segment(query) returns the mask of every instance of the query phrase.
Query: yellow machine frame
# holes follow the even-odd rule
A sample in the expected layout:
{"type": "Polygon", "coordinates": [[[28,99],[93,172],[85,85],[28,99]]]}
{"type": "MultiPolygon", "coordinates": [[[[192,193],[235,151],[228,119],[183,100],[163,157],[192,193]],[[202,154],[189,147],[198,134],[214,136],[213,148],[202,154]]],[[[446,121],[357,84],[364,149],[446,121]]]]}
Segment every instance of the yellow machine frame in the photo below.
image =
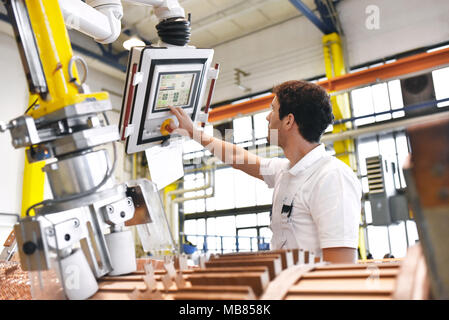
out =
{"type": "MultiPolygon", "coordinates": [[[[58,0],[26,0],[26,4],[37,46],[44,73],[46,78],[49,94],[45,100],[35,94],[30,93],[30,105],[36,101],[35,105],[39,107],[29,111],[28,114],[36,119],[40,117],[71,105],[81,103],[87,99],[94,99],[99,101],[109,99],[108,92],[103,92],[88,94],[79,93],[78,87],[70,77],[68,67],[73,55],[72,49],[68,34],[58,0]]],[[[27,209],[32,205],[43,200],[44,194],[44,184],[45,178],[42,169],[46,162],[42,161],[31,164],[25,159],[22,193],[22,198],[21,215],[24,216],[27,209]]],[[[72,70],[72,76],[78,79],[78,72],[75,64],[73,64],[72,70]]]]}

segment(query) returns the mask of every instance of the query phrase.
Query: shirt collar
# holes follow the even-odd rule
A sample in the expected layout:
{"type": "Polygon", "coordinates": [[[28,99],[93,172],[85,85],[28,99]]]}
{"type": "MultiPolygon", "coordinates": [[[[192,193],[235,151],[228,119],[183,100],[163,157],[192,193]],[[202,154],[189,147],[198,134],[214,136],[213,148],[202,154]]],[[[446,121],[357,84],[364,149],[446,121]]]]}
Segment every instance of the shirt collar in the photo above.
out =
{"type": "Polygon", "coordinates": [[[324,144],[321,144],[316,147],[310,151],[300,160],[292,167],[287,171],[292,175],[296,175],[302,171],[306,170],[308,168],[315,163],[320,159],[327,154],[325,150],[325,148],[324,144]]]}

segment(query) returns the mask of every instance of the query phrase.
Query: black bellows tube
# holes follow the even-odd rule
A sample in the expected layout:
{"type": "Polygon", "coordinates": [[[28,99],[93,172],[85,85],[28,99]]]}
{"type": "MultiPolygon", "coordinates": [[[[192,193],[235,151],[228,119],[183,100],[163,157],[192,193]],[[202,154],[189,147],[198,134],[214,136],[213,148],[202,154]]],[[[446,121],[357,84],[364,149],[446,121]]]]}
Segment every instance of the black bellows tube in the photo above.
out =
{"type": "Polygon", "coordinates": [[[190,23],[191,22],[183,18],[170,18],[160,22],[156,27],[159,36],[162,41],[166,43],[179,46],[183,46],[187,44],[190,40],[191,30],[190,23]]]}

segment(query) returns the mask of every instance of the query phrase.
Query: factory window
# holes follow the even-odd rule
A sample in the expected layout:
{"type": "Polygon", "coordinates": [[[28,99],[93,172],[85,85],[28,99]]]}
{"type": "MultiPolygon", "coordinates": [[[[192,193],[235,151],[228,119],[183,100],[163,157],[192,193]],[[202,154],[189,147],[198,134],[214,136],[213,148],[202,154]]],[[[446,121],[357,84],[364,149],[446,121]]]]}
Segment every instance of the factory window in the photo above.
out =
{"type": "Polygon", "coordinates": [[[354,124],[357,126],[388,120],[395,118],[402,117],[405,115],[404,111],[393,112],[394,110],[403,108],[402,94],[399,80],[394,80],[388,82],[365,87],[351,91],[351,94],[353,109],[354,124]],[[375,116],[373,115],[379,113],[383,113],[375,116]]]}
{"type": "MultiPolygon", "coordinates": [[[[205,185],[206,181],[205,172],[199,172],[197,173],[185,174],[183,182],[183,189],[189,189],[198,188],[205,185]]],[[[205,205],[204,201],[198,200],[189,200],[183,202],[184,206],[184,213],[191,213],[205,210],[205,205]]],[[[200,191],[187,192],[183,194],[183,198],[189,198],[199,196],[205,196],[205,190],[198,190],[200,191]]]]}
{"type": "MultiPolygon", "coordinates": [[[[210,154],[211,153],[200,144],[192,139],[184,138],[185,139],[183,143],[183,159],[186,160],[198,159],[204,156],[209,156],[210,154]]],[[[211,125],[206,125],[204,129],[205,133],[212,136],[213,134],[213,126],[211,125]]]]}
{"type": "Polygon", "coordinates": [[[197,246],[197,248],[203,252],[216,252],[221,253],[241,251],[256,251],[259,249],[267,249],[267,245],[270,243],[272,234],[269,228],[269,212],[264,212],[260,213],[255,213],[217,217],[210,217],[203,219],[188,219],[188,215],[184,224],[184,233],[188,241],[197,246]]]}
{"type": "MultiPolygon", "coordinates": [[[[209,212],[217,210],[227,210],[231,211],[237,208],[271,204],[273,190],[268,188],[264,182],[232,168],[223,168],[215,170],[215,192],[214,197],[205,199],[184,201],[184,212],[187,219],[189,214],[207,211],[209,212]]],[[[236,232],[236,228],[247,227],[269,227],[269,213],[253,214],[235,216],[236,222],[231,221],[234,217],[227,217],[207,218],[207,227],[202,234],[194,226],[191,222],[197,220],[186,220],[184,226],[184,230],[185,234],[206,235],[211,236],[215,235],[218,237],[207,237],[207,249],[211,251],[221,249],[223,244],[225,250],[236,250],[236,243],[235,238],[236,232]]],[[[205,182],[201,172],[196,174],[189,174],[184,177],[184,188],[194,188],[205,182]]],[[[184,193],[185,198],[197,195],[204,194],[204,191],[184,193]]],[[[267,238],[265,242],[269,243],[271,236],[267,230],[261,229],[263,236],[267,238]]],[[[243,236],[246,231],[240,231],[239,236],[243,236]]],[[[249,243],[247,238],[242,244],[249,243]]]]}
{"type": "Polygon", "coordinates": [[[243,228],[257,225],[257,215],[253,214],[244,214],[236,216],[236,226],[239,228],[243,228]]]}
{"type": "Polygon", "coordinates": [[[268,188],[268,187],[265,182],[259,179],[253,178],[250,179],[254,179],[254,180],[256,187],[256,205],[263,205],[270,204],[272,203],[273,189],[268,188]]]}
{"type": "Polygon", "coordinates": [[[232,252],[234,247],[235,237],[236,233],[235,224],[235,216],[224,216],[226,217],[207,218],[207,226],[206,233],[203,234],[207,236],[206,239],[207,246],[202,248],[205,251],[217,252],[223,249],[223,253],[232,252]]]}
{"type": "MultiPolygon", "coordinates": [[[[268,189],[265,183],[262,181],[230,167],[222,167],[215,169],[215,191],[214,196],[203,199],[191,200],[184,202],[184,210],[185,214],[206,211],[229,209],[259,205],[270,204],[272,199],[272,190],[268,189]]],[[[234,142],[242,146],[253,145],[253,136],[256,140],[256,143],[261,143],[263,148],[266,141],[266,135],[267,121],[266,119],[267,111],[250,117],[246,117],[234,120],[234,142]]],[[[187,189],[199,187],[205,184],[204,172],[195,174],[186,174],[184,180],[184,188],[187,189]]],[[[197,142],[192,142],[190,146],[184,148],[192,153],[189,154],[184,151],[184,160],[193,159],[200,151],[202,147],[197,142]]],[[[204,190],[184,194],[184,197],[189,197],[205,195],[204,190]]]]}
{"type": "Polygon", "coordinates": [[[258,248],[257,233],[257,229],[255,228],[245,228],[241,229],[238,229],[238,243],[239,251],[255,251],[255,248],[258,248]]]}
{"type": "Polygon", "coordinates": [[[233,170],[234,178],[235,207],[248,207],[256,205],[256,187],[255,182],[256,178],[254,178],[239,170],[233,170]]]}
{"type": "MultiPolygon", "coordinates": [[[[259,226],[269,226],[270,224],[270,212],[262,212],[264,213],[259,213],[257,216],[257,221],[259,226]]],[[[271,236],[268,237],[271,238],[271,236]]]]}
{"type": "Polygon", "coordinates": [[[233,136],[234,142],[235,144],[239,144],[245,142],[252,142],[253,140],[253,131],[252,118],[251,116],[248,116],[239,118],[233,120],[233,136]]]}
{"type": "MultiPolygon", "coordinates": [[[[398,110],[417,104],[404,105],[402,89],[400,80],[393,80],[386,82],[377,84],[357,89],[351,91],[351,95],[354,121],[355,126],[359,126],[402,117],[406,116],[404,110],[398,110]]],[[[447,89],[447,84],[449,81],[449,67],[444,68],[432,71],[432,77],[435,96],[435,100],[449,99],[449,93],[447,89]]],[[[449,101],[437,103],[437,107],[440,108],[449,106],[449,101]]]]}
{"type": "Polygon", "coordinates": [[[235,208],[235,193],[233,189],[234,187],[234,172],[232,168],[222,168],[215,171],[215,193],[214,197],[206,200],[207,206],[206,206],[208,211],[215,210],[231,209],[235,208]]]}
{"type": "Polygon", "coordinates": [[[204,238],[205,237],[201,236],[206,234],[206,219],[197,219],[193,220],[186,220],[184,223],[184,233],[190,236],[186,237],[186,238],[200,250],[204,247],[204,238]]]}
{"type": "Polygon", "coordinates": [[[372,254],[373,258],[380,259],[384,257],[386,253],[391,253],[396,258],[401,258],[405,257],[408,247],[414,245],[418,240],[418,235],[415,221],[409,220],[408,221],[404,221],[386,227],[382,226],[367,226],[368,241],[367,246],[368,251],[372,254]]]}
{"type": "Polygon", "coordinates": [[[254,137],[256,140],[266,138],[268,135],[268,122],[266,118],[271,111],[266,111],[255,114],[253,117],[254,121],[254,137]]]}
{"type": "MultiPolygon", "coordinates": [[[[449,82],[449,67],[446,67],[432,72],[435,94],[437,100],[439,100],[449,98],[449,92],[447,89],[447,85],[449,82]]],[[[438,108],[449,106],[449,101],[444,101],[446,102],[441,102],[437,104],[438,108]]]]}
{"type": "MultiPolygon", "coordinates": [[[[208,249],[211,251],[219,251],[220,248],[223,248],[224,252],[230,252],[234,251],[235,244],[236,227],[235,216],[226,216],[222,217],[211,218],[215,220],[214,226],[215,228],[215,232],[207,233],[211,235],[224,236],[223,238],[215,237],[215,248],[209,247],[208,249]]],[[[212,219],[208,219],[208,221],[212,219]]]]}

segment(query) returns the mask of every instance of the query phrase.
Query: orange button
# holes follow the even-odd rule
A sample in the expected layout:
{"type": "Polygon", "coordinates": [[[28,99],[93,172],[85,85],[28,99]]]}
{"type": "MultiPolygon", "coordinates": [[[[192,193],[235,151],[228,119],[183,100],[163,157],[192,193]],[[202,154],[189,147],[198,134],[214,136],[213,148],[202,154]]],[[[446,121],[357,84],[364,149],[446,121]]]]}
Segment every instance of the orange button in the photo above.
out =
{"type": "Polygon", "coordinates": [[[170,122],[173,120],[169,118],[170,119],[163,120],[165,121],[161,124],[160,131],[163,136],[166,136],[170,134],[171,133],[170,128],[170,122]]]}

